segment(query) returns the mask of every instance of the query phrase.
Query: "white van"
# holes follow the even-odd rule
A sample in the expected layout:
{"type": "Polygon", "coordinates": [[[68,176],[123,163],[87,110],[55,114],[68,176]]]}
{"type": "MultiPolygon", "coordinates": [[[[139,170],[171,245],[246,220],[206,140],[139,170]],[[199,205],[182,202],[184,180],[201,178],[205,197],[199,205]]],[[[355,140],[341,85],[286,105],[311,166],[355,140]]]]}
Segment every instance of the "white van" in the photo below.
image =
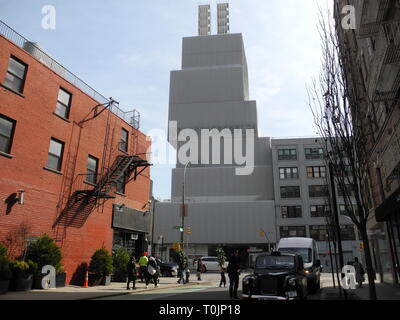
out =
{"type": "Polygon", "coordinates": [[[294,237],[292,238],[284,238],[280,239],[277,250],[281,252],[291,253],[295,253],[301,255],[303,259],[304,265],[304,271],[306,275],[308,284],[309,291],[312,293],[317,291],[320,287],[321,263],[319,259],[319,255],[317,245],[315,240],[311,238],[294,237]]]}

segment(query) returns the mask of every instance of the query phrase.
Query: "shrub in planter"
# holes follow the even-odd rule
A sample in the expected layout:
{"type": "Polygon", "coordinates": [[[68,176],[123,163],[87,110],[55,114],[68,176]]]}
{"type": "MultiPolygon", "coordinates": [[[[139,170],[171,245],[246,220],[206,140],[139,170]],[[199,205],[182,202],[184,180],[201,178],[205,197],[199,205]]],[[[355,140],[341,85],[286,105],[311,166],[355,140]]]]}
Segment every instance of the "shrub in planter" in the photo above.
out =
{"type": "Polygon", "coordinates": [[[9,285],[9,291],[26,291],[32,289],[33,278],[33,274],[37,271],[37,264],[29,260],[27,262],[18,260],[10,262],[10,267],[12,275],[9,285]]]}
{"type": "Polygon", "coordinates": [[[11,277],[12,276],[11,271],[9,265],[10,264],[9,260],[4,257],[0,257],[0,294],[3,294],[8,292],[9,285],[11,277]]]}
{"type": "Polygon", "coordinates": [[[91,259],[89,266],[89,285],[95,286],[98,285],[108,285],[111,280],[111,276],[110,276],[113,271],[113,262],[112,257],[104,247],[103,248],[96,250],[91,259]]]}
{"type": "MultiPolygon", "coordinates": [[[[26,258],[36,263],[38,267],[37,271],[34,275],[34,283],[33,287],[38,289],[42,288],[41,282],[44,275],[40,273],[44,265],[51,265],[55,268],[56,272],[56,283],[57,281],[57,277],[61,279],[65,278],[65,275],[63,271],[61,262],[62,258],[61,251],[53,239],[46,234],[44,234],[33,242],[28,246],[27,251],[26,258]]],[[[58,282],[62,287],[62,280],[58,282]]],[[[65,281],[64,284],[65,287],[65,281]]]]}
{"type": "Polygon", "coordinates": [[[113,281],[118,282],[126,282],[127,280],[127,272],[126,267],[129,261],[130,257],[130,256],[127,250],[123,247],[120,247],[113,250],[113,256],[112,254],[113,262],[113,267],[114,271],[113,276],[113,281]]]}

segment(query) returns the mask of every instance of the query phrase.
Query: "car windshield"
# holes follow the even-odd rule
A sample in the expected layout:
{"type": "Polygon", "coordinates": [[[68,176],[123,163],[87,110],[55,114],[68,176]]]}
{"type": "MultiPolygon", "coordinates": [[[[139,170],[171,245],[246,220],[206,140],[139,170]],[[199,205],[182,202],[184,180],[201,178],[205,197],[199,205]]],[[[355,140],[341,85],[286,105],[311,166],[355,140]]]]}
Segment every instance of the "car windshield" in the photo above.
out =
{"type": "Polygon", "coordinates": [[[294,262],[295,264],[294,257],[292,256],[271,256],[267,255],[265,256],[261,256],[257,258],[255,267],[258,268],[276,269],[289,268],[294,268],[294,262]]]}
{"type": "Polygon", "coordinates": [[[312,260],[312,250],[309,248],[280,248],[279,251],[285,253],[294,253],[302,256],[303,262],[306,263],[310,263],[312,260]]]}

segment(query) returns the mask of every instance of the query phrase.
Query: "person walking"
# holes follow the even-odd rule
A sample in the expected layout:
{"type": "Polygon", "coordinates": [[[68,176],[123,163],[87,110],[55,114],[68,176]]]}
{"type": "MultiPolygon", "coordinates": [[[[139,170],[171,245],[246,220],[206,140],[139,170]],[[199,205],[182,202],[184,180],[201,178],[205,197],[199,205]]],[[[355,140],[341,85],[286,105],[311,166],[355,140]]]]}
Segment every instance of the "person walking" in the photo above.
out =
{"type": "Polygon", "coordinates": [[[157,273],[158,266],[156,260],[152,255],[148,260],[147,270],[146,271],[147,277],[145,278],[146,282],[146,288],[148,288],[148,285],[151,280],[152,280],[156,288],[158,285],[158,271],[157,273]]]}
{"type": "Polygon", "coordinates": [[[178,273],[179,280],[176,282],[180,284],[182,280],[183,285],[184,284],[186,283],[185,278],[185,270],[187,267],[187,259],[185,254],[183,251],[178,254],[178,258],[179,274],[178,273]]]}
{"type": "Polygon", "coordinates": [[[128,276],[127,283],[127,290],[130,290],[130,282],[133,282],[133,285],[132,290],[135,290],[136,276],[136,264],[135,260],[133,256],[131,256],[129,262],[128,262],[126,267],[127,271],[127,278],[128,276]]]}
{"type": "Polygon", "coordinates": [[[224,266],[220,265],[220,272],[221,278],[219,286],[220,288],[223,284],[224,287],[226,287],[226,279],[225,275],[226,269],[225,270],[224,266]]]}
{"type": "Polygon", "coordinates": [[[238,299],[237,292],[239,283],[240,267],[240,262],[239,251],[235,250],[234,254],[231,255],[229,259],[229,263],[227,269],[228,274],[229,278],[229,294],[231,299],[238,299]]]}
{"type": "Polygon", "coordinates": [[[199,281],[203,280],[201,278],[201,275],[204,271],[204,266],[200,257],[197,261],[197,280],[199,281]]]}
{"type": "Polygon", "coordinates": [[[139,266],[141,282],[144,282],[147,276],[147,269],[148,261],[147,252],[145,252],[144,251],[143,256],[140,257],[139,262],[139,266]]]}
{"type": "Polygon", "coordinates": [[[353,267],[355,268],[356,274],[356,281],[358,284],[359,288],[361,288],[364,280],[364,276],[365,272],[363,267],[361,263],[359,262],[357,257],[355,257],[354,260],[353,267]]]}

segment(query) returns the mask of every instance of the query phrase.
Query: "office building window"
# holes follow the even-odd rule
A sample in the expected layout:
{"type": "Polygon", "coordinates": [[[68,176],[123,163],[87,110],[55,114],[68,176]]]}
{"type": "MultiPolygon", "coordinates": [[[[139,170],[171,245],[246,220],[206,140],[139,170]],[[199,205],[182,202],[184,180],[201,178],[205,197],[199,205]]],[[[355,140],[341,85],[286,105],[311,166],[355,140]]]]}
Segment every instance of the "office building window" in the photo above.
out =
{"type": "Polygon", "coordinates": [[[122,128],[121,131],[120,148],[121,151],[127,152],[128,150],[128,131],[122,128]]]}
{"type": "Polygon", "coordinates": [[[48,157],[48,159],[46,167],[55,170],[59,171],[61,170],[62,160],[63,155],[64,143],[56,139],[52,138],[51,137],[50,143],[48,157]]]}
{"type": "Polygon", "coordinates": [[[14,132],[16,122],[13,120],[9,118],[2,115],[0,115],[0,152],[3,152],[9,154],[11,150],[12,140],[14,132]]]}
{"type": "Polygon", "coordinates": [[[298,168],[296,167],[292,167],[290,168],[279,168],[280,179],[297,179],[298,177],[298,168]]]}
{"type": "Polygon", "coordinates": [[[341,232],[341,240],[344,241],[349,241],[356,240],[355,236],[355,232],[354,227],[353,225],[342,225],[340,226],[341,232]]]}
{"type": "Polygon", "coordinates": [[[98,165],[98,159],[92,156],[88,156],[87,170],[86,181],[87,182],[95,184],[97,183],[98,165]]]}
{"type": "Polygon", "coordinates": [[[281,186],[280,189],[281,198],[300,198],[300,187],[298,186],[281,186]]]}
{"type": "Polygon", "coordinates": [[[310,208],[311,217],[324,217],[329,216],[330,212],[330,206],[326,205],[311,205],[310,208]]]}
{"type": "Polygon", "coordinates": [[[117,180],[116,187],[116,192],[121,194],[125,194],[125,185],[126,181],[125,174],[124,174],[117,180]]]}
{"type": "Polygon", "coordinates": [[[309,186],[309,197],[314,197],[312,198],[319,197],[328,197],[329,195],[328,186],[326,185],[313,185],[309,186]]]}
{"type": "Polygon", "coordinates": [[[302,210],[301,206],[282,206],[281,209],[281,214],[283,219],[290,218],[301,218],[302,216],[302,210]]]}
{"type": "MultiPolygon", "coordinates": [[[[339,212],[341,215],[345,215],[348,216],[352,214],[351,209],[352,208],[347,208],[345,204],[340,204],[339,207],[339,212]]],[[[358,216],[358,214],[357,205],[352,205],[353,211],[356,216],[358,216]]]]}
{"type": "Polygon", "coordinates": [[[311,225],[310,228],[310,237],[314,239],[316,241],[326,241],[327,237],[326,238],[327,230],[327,226],[325,225],[311,225]]]}
{"type": "Polygon", "coordinates": [[[7,71],[3,85],[12,90],[16,92],[21,93],[23,92],[24,84],[26,76],[27,66],[26,64],[16,58],[12,56],[11,56],[9,60],[9,63],[7,71]]]}
{"type": "Polygon", "coordinates": [[[313,167],[308,167],[306,168],[307,172],[307,177],[310,178],[322,178],[326,177],[326,167],[324,166],[311,166],[313,167]]]}
{"type": "Polygon", "coordinates": [[[69,117],[71,98],[71,94],[66,91],[65,90],[60,88],[59,90],[56,108],[55,113],[63,118],[64,118],[68,119],[69,117]]]}
{"type": "Polygon", "coordinates": [[[305,158],[308,159],[323,159],[324,157],[324,152],[323,148],[305,148],[305,158]]]}
{"type": "Polygon", "coordinates": [[[297,150],[295,149],[279,149],[278,152],[278,160],[297,160],[297,150]]]}
{"type": "Polygon", "coordinates": [[[280,238],[295,237],[306,237],[306,226],[281,226],[280,229],[280,238]]]}

